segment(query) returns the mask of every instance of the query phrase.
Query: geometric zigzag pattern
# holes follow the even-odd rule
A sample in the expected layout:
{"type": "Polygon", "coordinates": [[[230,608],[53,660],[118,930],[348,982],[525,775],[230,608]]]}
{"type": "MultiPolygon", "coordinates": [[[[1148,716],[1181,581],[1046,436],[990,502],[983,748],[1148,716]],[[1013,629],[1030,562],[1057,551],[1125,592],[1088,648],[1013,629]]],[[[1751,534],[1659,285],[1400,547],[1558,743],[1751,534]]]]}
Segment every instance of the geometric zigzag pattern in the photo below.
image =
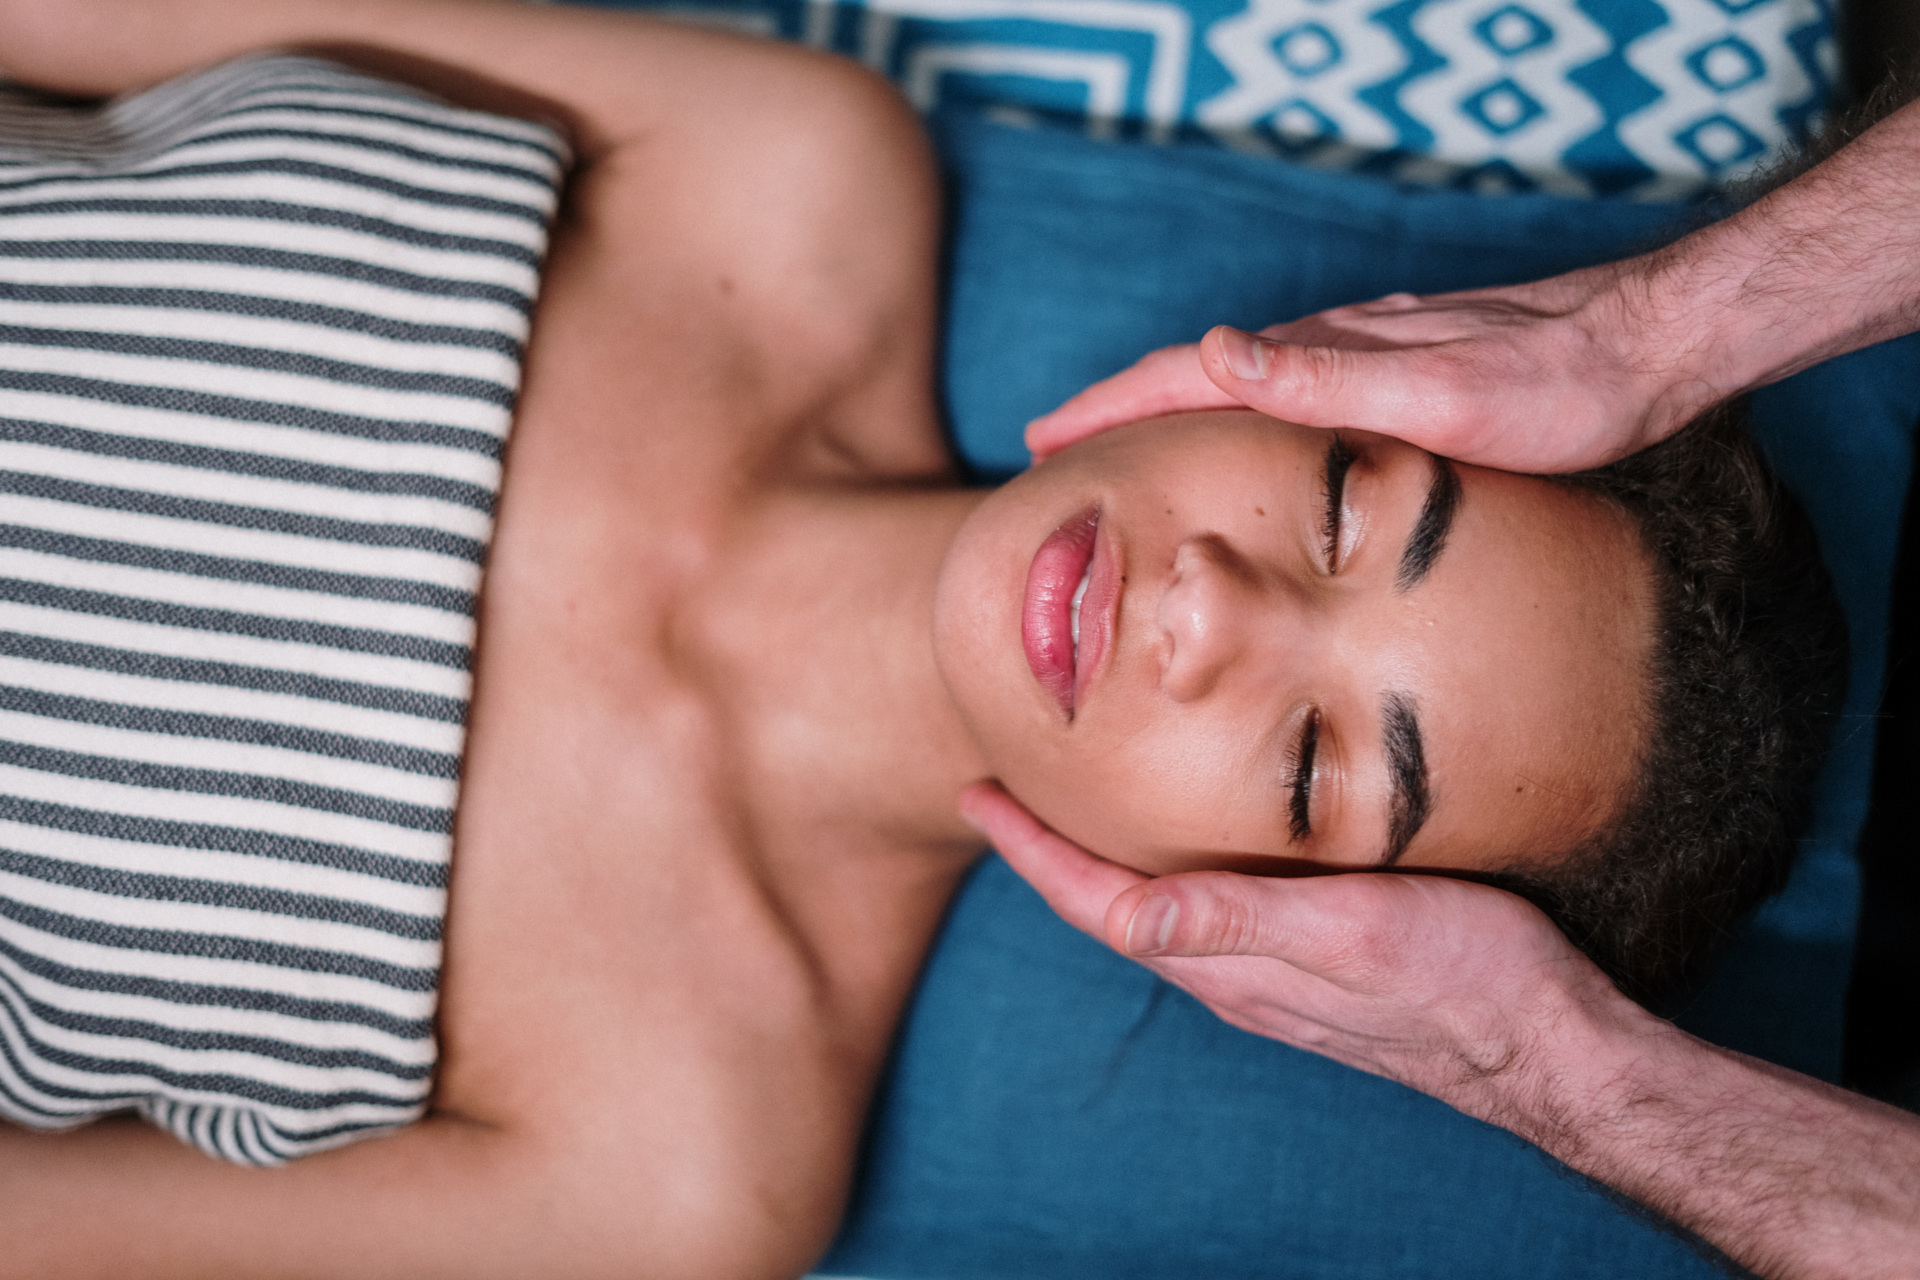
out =
{"type": "Polygon", "coordinates": [[[1650,199],[1685,198],[1736,179],[1814,127],[1832,99],[1837,79],[1834,0],[980,0],[701,0],[696,4],[595,0],[802,42],[853,56],[896,80],[920,108],[967,102],[1011,122],[1068,121],[1096,136],[1199,140],[1329,167],[1364,169],[1407,181],[1493,192],[1523,190],[1650,199]]]}

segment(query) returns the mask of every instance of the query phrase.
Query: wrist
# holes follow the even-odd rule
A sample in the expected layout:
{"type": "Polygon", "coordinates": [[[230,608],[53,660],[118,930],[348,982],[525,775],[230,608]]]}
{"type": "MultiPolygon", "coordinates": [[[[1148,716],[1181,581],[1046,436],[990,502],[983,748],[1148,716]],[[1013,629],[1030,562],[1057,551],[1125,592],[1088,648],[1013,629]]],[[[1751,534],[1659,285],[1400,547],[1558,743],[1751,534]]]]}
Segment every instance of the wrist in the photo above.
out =
{"type": "Polygon", "coordinates": [[[1647,1012],[1595,972],[1591,981],[1557,992],[1552,1004],[1529,1016],[1530,1038],[1515,1050],[1509,1068],[1482,1081],[1472,1104],[1460,1108],[1519,1135],[1568,1164],[1596,1177],[1608,1161],[1603,1148],[1615,1137],[1621,1119],[1651,1092],[1659,1093],[1666,1081],[1685,1077],[1687,1050],[1705,1048],[1667,1021],[1647,1012]]]}
{"type": "Polygon", "coordinates": [[[1909,213],[1920,192],[1913,159],[1920,146],[1920,103],[1912,103],[1879,123],[1832,157],[1734,214],[1627,264],[1615,287],[1624,291],[1642,365],[1657,370],[1663,396],[1692,413],[1730,396],[1775,382],[1825,359],[1920,328],[1920,229],[1909,213]]]}
{"type": "Polygon", "coordinates": [[[1737,251],[1700,232],[1661,250],[1593,269],[1592,294],[1574,317],[1620,380],[1622,404],[1630,406],[1633,434],[1622,454],[1658,443],[1714,405],[1760,383],[1752,359],[1756,352],[1746,327],[1756,318],[1733,304],[1731,290],[1722,287],[1737,251]]]}
{"type": "MultiPolygon", "coordinates": [[[[1698,231],[1646,257],[1629,287],[1638,291],[1642,313],[1659,318],[1649,327],[1651,340],[1666,349],[1663,393],[1694,411],[1776,380],[1813,362],[1808,353],[1827,346],[1849,324],[1843,308],[1832,305],[1829,283],[1776,260],[1778,250],[1765,223],[1738,216],[1698,231]]],[[[1661,360],[1649,350],[1648,359],[1661,360]]]]}

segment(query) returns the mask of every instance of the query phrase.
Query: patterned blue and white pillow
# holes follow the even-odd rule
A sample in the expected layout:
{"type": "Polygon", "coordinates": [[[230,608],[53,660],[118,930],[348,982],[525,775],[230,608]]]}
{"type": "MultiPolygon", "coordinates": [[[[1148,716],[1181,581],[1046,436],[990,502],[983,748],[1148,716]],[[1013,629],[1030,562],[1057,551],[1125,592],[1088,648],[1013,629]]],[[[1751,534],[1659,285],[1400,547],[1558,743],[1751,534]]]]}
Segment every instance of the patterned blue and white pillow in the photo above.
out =
{"type": "Polygon", "coordinates": [[[1167,140],[1187,135],[1327,166],[1363,168],[1397,178],[1491,191],[1538,189],[1573,195],[1684,198],[1738,177],[1810,128],[1833,97],[1837,73],[1833,0],[697,0],[595,0],[601,4],[665,11],[845,52],[894,77],[923,109],[958,100],[981,103],[1009,119],[1070,116],[1095,135],[1167,140]]]}

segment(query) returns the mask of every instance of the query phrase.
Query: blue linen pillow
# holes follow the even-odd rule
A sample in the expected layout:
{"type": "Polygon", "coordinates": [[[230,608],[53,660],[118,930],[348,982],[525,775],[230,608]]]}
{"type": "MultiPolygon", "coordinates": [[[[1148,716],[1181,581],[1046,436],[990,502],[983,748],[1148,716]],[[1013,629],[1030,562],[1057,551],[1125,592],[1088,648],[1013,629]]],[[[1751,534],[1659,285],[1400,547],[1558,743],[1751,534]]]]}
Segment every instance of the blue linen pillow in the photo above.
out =
{"type": "MultiPolygon", "coordinates": [[[[1717,1273],[1700,1255],[1521,1141],[1404,1088],[1224,1026],[1188,997],[1066,927],[996,858],[963,888],[926,971],[871,1126],[868,1159],[842,1234],[823,1270],[876,1277],[1155,1277],[1476,1275],[1481,1277],[1688,1276],[1717,1273]]],[[[1013,129],[956,113],[933,122],[953,188],[944,392],[959,450],[985,476],[1024,467],[1024,421],[1154,346],[1190,339],[1220,320],[1250,326],[1401,288],[1426,291],[1518,281],[1633,252],[1688,215],[1679,207],[1418,191],[1211,150],[1098,144],[1074,133],[1013,129]]],[[[1854,637],[1851,693],[1792,884],[1737,938],[1680,1021],[1716,1041],[1834,1079],[1859,885],[1852,852],[1866,806],[1893,554],[1920,404],[1920,338],[1907,338],[1819,366],[1755,397],[1755,433],[1815,521],[1854,637]]]]}

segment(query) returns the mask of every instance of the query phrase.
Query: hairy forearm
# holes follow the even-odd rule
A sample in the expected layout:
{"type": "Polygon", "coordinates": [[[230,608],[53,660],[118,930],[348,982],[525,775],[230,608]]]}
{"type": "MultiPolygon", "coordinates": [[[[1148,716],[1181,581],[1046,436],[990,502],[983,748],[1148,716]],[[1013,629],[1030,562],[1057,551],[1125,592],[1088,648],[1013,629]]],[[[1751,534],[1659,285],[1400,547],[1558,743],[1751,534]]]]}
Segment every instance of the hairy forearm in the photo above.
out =
{"type": "Polygon", "coordinates": [[[1538,1046],[1491,1087],[1478,1091],[1469,1109],[1526,1137],[1564,1162],[1691,1230],[1758,1274],[1781,1280],[1853,1280],[1914,1275],[1920,1252],[1920,1117],[1698,1040],[1620,1000],[1618,1007],[1574,1013],[1550,1043],[1538,1046]]]}
{"type": "Polygon", "coordinates": [[[1834,155],[1730,217],[1632,263],[1617,279],[1618,303],[1639,322],[1648,363],[1670,365],[1674,394],[1694,407],[1783,378],[1821,360],[1920,328],[1920,104],[1911,102],[1884,118],[1834,155]]]}
{"type": "Polygon", "coordinates": [[[1920,1253],[1920,1118],[1699,1041],[1627,1000],[1539,911],[1509,893],[1439,876],[1345,875],[1287,879],[1200,872],[1150,879],[1091,855],[1049,831],[997,786],[979,786],[962,795],[963,810],[1067,921],[1146,964],[1235,1025],[1403,1083],[1520,1136],[1694,1232],[1760,1274],[1780,1280],[1913,1276],[1920,1253]]]}

